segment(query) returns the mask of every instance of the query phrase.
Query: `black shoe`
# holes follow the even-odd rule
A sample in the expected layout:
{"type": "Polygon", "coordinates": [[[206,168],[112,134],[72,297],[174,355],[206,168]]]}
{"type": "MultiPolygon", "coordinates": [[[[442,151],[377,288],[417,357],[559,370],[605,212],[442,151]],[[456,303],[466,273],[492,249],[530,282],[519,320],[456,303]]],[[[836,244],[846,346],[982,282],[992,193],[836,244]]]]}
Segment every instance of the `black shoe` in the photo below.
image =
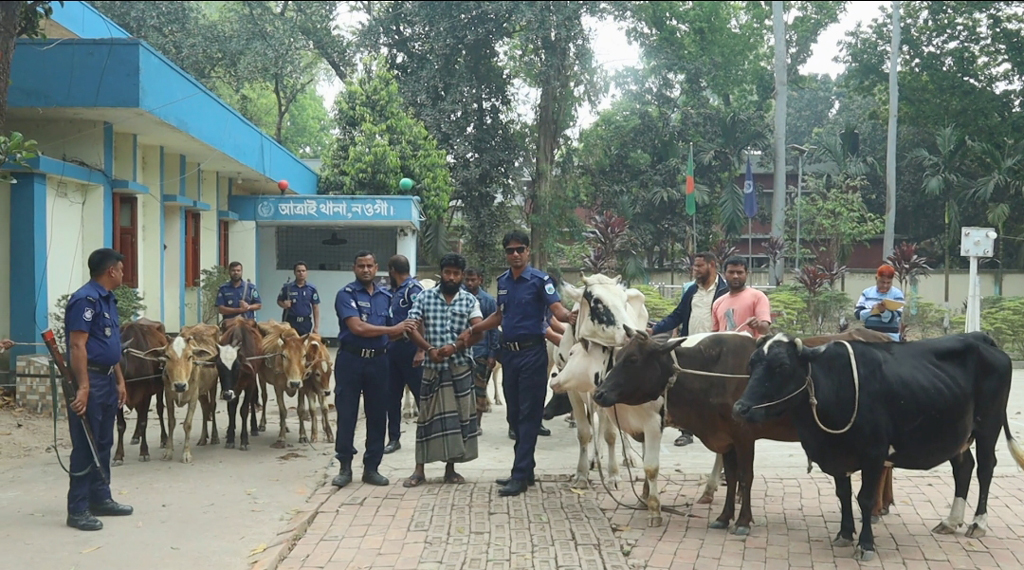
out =
{"type": "Polygon", "coordinates": [[[401,449],[401,443],[397,440],[393,440],[387,444],[384,448],[383,453],[385,454],[389,454],[401,449]]]}
{"type": "Polygon", "coordinates": [[[547,428],[545,426],[541,425],[538,431],[538,435],[543,436],[549,436],[551,435],[551,431],[547,428]]]}
{"type": "Polygon", "coordinates": [[[507,497],[508,496],[516,496],[526,491],[528,487],[527,481],[517,480],[511,480],[508,484],[502,487],[498,492],[499,496],[507,497]]]}
{"type": "Polygon", "coordinates": [[[332,485],[338,487],[344,487],[352,482],[353,474],[352,476],[351,460],[341,461],[341,467],[338,475],[333,478],[332,485]]]}
{"type": "Polygon", "coordinates": [[[388,479],[380,474],[376,471],[364,471],[362,478],[362,482],[368,484],[378,486],[388,486],[390,483],[388,479]]]}
{"type": "MultiPolygon", "coordinates": [[[[500,478],[495,480],[496,484],[503,487],[508,485],[513,479],[510,477],[506,478],[500,478]]],[[[527,481],[529,486],[534,486],[536,482],[534,477],[530,476],[527,481]]]]}
{"type": "Polygon", "coordinates": [[[94,516],[89,510],[85,510],[78,513],[69,513],[66,520],[67,526],[80,530],[89,531],[94,531],[101,530],[103,526],[102,522],[94,516]]]}
{"type": "Polygon", "coordinates": [[[133,514],[133,509],[131,506],[120,504],[111,499],[102,503],[90,505],[89,511],[95,516],[127,516],[133,514]]]}
{"type": "Polygon", "coordinates": [[[508,435],[509,439],[514,440],[518,439],[514,431],[510,428],[508,432],[508,435]]]}

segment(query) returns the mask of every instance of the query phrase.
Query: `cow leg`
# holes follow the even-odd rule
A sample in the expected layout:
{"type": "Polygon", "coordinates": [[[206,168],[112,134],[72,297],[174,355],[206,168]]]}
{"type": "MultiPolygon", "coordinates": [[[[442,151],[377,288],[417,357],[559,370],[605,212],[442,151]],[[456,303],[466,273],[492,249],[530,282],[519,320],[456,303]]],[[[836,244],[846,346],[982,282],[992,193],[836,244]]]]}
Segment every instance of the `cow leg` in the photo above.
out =
{"type": "Polygon", "coordinates": [[[183,423],[184,437],[184,442],[182,460],[181,458],[182,463],[191,463],[192,459],[190,448],[190,438],[192,423],[196,407],[197,407],[197,397],[193,396],[188,403],[186,415],[183,423]]]}
{"type": "Polygon", "coordinates": [[[212,429],[210,433],[210,444],[213,445],[219,444],[219,439],[218,430],[216,422],[216,410],[217,406],[216,387],[215,385],[208,394],[209,413],[212,429]]]}
{"type": "Polygon", "coordinates": [[[887,464],[883,470],[883,474],[880,480],[878,489],[876,502],[872,513],[873,517],[872,522],[877,524],[880,520],[880,517],[889,514],[889,506],[893,505],[892,490],[892,466],[887,464]]]}
{"type": "Polygon", "coordinates": [[[123,406],[118,408],[116,421],[117,423],[118,437],[117,448],[112,460],[112,466],[118,466],[123,464],[124,451],[123,444],[123,436],[126,430],[126,421],[124,419],[123,406]]]}
{"type": "Polygon", "coordinates": [[[157,413],[161,428],[161,439],[160,448],[166,448],[167,432],[164,420],[165,405],[164,396],[164,390],[160,390],[156,393],[157,407],[157,413]]]}
{"type": "Polygon", "coordinates": [[[491,382],[494,388],[494,396],[493,401],[494,405],[502,406],[504,403],[501,397],[503,391],[502,387],[503,383],[502,365],[497,362],[492,373],[491,382]]]}
{"type": "Polygon", "coordinates": [[[862,477],[862,485],[857,497],[862,516],[862,528],[857,546],[854,553],[854,558],[863,561],[873,560],[875,556],[873,533],[871,526],[871,510],[875,502],[875,497],[884,466],[884,458],[875,463],[861,469],[862,477]]]}
{"type": "Polygon", "coordinates": [[[319,404],[323,423],[322,425],[326,442],[330,443],[334,443],[334,432],[329,420],[329,409],[325,395],[319,391],[318,396],[319,404]]]}
{"type": "Polygon", "coordinates": [[[834,477],[837,498],[839,499],[841,508],[841,519],[840,530],[836,537],[832,543],[833,547],[843,547],[852,546],[855,527],[852,505],[852,482],[850,477],[848,475],[840,477],[834,477]]]}
{"type": "Polygon", "coordinates": [[[661,512],[660,495],[658,485],[660,462],[660,452],[662,432],[660,416],[656,416],[644,426],[644,444],[643,463],[647,489],[646,498],[649,516],[648,527],[660,527],[663,523],[661,512]]]}
{"type": "Polygon", "coordinates": [[[319,438],[319,431],[317,425],[317,416],[316,412],[319,407],[319,400],[323,398],[323,394],[321,390],[311,390],[307,395],[307,406],[310,418],[310,443],[316,443],[319,438]]]}
{"type": "Polygon", "coordinates": [[[243,451],[248,451],[250,442],[249,439],[250,435],[249,426],[246,422],[251,420],[251,425],[254,429],[252,435],[258,435],[258,427],[256,421],[256,407],[259,396],[259,385],[256,383],[245,391],[245,399],[242,405],[242,420],[239,449],[243,451]]]}
{"type": "MultiPolygon", "coordinates": [[[[262,392],[262,402],[260,420],[258,425],[258,429],[254,429],[253,431],[263,432],[266,431],[266,410],[268,398],[268,390],[266,381],[262,378],[262,374],[260,374],[259,383],[259,387],[262,392]]],[[[277,393],[280,400],[281,394],[279,390],[277,393]]]]}
{"type": "MultiPolygon", "coordinates": [[[[240,395],[227,402],[229,422],[226,434],[225,444],[225,448],[230,449],[235,448],[236,414],[241,397],[240,395]]],[[[242,413],[244,425],[244,410],[246,409],[243,405],[243,411],[242,413]]]]}
{"type": "Polygon", "coordinates": [[[715,493],[720,483],[720,476],[723,465],[723,455],[716,453],[716,457],[712,472],[709,474],[703,495],[697,502],[699,504],[711,504],[715,493]]]}
{"type": "MultiPolygon", "coordinates": [[[[275,392],[279,410],[279,419],[280,423],[279,430],[279,434],[276,442],[270,446],[273,448],[280,449],[286,448],[286,429],[287,407],[285,400],[285,394],[283,388],[279,385],[275,384],[275,392]]],[[[265,408],[264,415],[265,417],[265,408]]]]}
{"type": "MultiPolygon", "coordinates": [[[[991,481],[996,463],[995,444],[998,434],[998,430],[991,443],[984,441],[980,436],[976,441],[976,448],[978,456],[978,480],[979,484],[978,501],[974,520],[966,532],[967,538],[981,538],[985,536],[988,530],[987,517],[987,503],[991,481]]],[[[965,453],[970,453],[968,449],[965,453]]]]}
{"type": "MultiPolygon", "coordinates": [[[[150,459],[150,455],[146,433],[148,425],[148,414],[152,396],[146,396],[139,404],[136,408],[137,418],[137,427],[136,431],[141,434],[140,441],[140,450],[139,461],[148,462],[150,459]]],[[[119,430],[123,429],[119,425],[119,430]]]]}
{"type": "Polygon", "coordinates": [[[741,536],[749,535],[752,520],[751,497],[751,489],[753,478],[754,448],[754,441],[750,440],[748,445],[735,446],[737,457],[739,488],[742,503],[733,534],[741,536]]]}
{"type": "Polygon", "coordinates": [[[174,447],[173,436],[175,425],[175,406],[176,406],[173,394],[168,391],[165,394],[167,402],[171,404],[166,408],[168,428],[166,443],[162,460],[167,461],[173,459],[174,447]]]}
{"type": "MultiPolygon", "coordinates": [[[[975,464],[973,456],[969,448],[950,459],[955,483],[955,495],[949,516],[931,530],[938,534],[954,534],[959,527],[963,525],[966,506],[966,501],[975,464]]],[[[979,470],[979,480],[981,479],[980,468],[979,470]]]]}
{"type": "MultiPolygon", "coordinates": [[[[617,460],[616,449],[617,435],[617,425],[612,419],[613,408],[602,408],[598,410],[599,424],[601,432],[607,448],[607,458],[608,476],[606,480],[617,489],[619,481],[621,480],[619,464],[617,460]]],[[[581,429],[582,422],[577,422],[577,430],[581,429]]],[[[626,446],[626,442],[624,440],[621,445],[626,446]]],[[[596,460],[600,461],[599,455],[596,460]]]]}
{"type": "Polygon", "coordinates": [[[206,394],[203,394],[198,397],[202,419],[201,437],[197,443],[197,446],[203,446],[207,445],[209,439],[208,424],[210,412],[209,411],[209,399],[206,394]]]}
{"type": "Polygon", "coordinates": [[[306,432],[305,425],[305,418],[308,414],[311,420],[311,431],[315,431],[315,418],[307,409],[312,410],[312,405],[307,405],[307,401],[312,397],[311,394],[300,391],[297,395],[297,411],[299,427],[299,443],[309,443],[309,439],[306,432]]]}
{"type": "MultiPolygon", "coordinates": [[[[257,407],[260,407],[259,399],[261,392],[259,386],[252,387],[252,403],[250,409],[250,426],[249,435],[254,437],[260,435],[260,431],[265,431],[265,422],[262,430],[259,427],[257,421],[257,407]]],[[[263,414],[265,417],[265,412],[268,395],[265,383],[262,383],[263,388],[262,393],[263,401],[262,406],[263,414]]]]}
{"type": "MultiPolygon", "coordinates": [[[[572,482],[572,487],[578,489],[589,489],[589,470],[590,464],[588,447],[593,439],[593,429],[586,416],[588,412],[586,403],[578,392],[569,392],[569,397],[572,408],[572,415],[576,417],[582,422],[581,427],[577,431],[577,436],[579,447],[578,463],[575,477],[572,482]]],[[[608,480],[609,485],[614,487],[615,483],[608,480]]]]}
{"type": "Polygon", "coordinates": [[[709,528],[716,529],[727,529],[735,514],[736,490],[738,479],[738,471],[737,454],[735,448],[722,455],[726,474],[727,486],[727,494],[723,510],[719,517],[709,525],[709,528]]]}
{"type": "MultiPolygon", "coordinates": [[[[140,422],[142,416],[138,414],[137,419],[136,427],[131,439],[130,444],[135,445],[139,444],[143,433],[144,434],[145,424],[140,422]]],[[[136,407],[134,411],[138,412],[138,407],[136,407]]]]}

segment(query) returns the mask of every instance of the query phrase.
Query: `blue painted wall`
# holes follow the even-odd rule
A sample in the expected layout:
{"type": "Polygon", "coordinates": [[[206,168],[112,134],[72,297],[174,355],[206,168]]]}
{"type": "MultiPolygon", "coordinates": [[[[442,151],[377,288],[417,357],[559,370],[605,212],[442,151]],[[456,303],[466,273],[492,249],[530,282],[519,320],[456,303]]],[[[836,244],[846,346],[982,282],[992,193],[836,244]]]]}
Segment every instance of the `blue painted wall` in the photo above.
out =
{"type": "Polygon", "coordinates": [[[82,38],[129,38],[130,34],[90,5],[84,2],[76,1],[65,1],[62,6],[59,2],[51,2],[50,6],[53,10],[51,19],[74,34],[82,38]]]}
{"type": "MultiPolygon", "coordinates": [[[[16,181],[11,187],[10,237],[12,243],[18,247],[11,247],[9,275],[16,276],[22,287],[10,287],[10,324],[12,340],[21,343],[40,343],[40,333],[49,328],[48,319],[47,242],[47,183],[45,174],[16,174],[16,181]],[[25,285],[31,285],[30,291],[25,285]]],[[[35,346],[16,346],[12,351],[12,363],[16,361],[16,356],[21,354],[46,353],[45,347],[35,346]]]]}
{"type": "Polygon", "coordinates": [[[39,108],[138,108],[269,178],[276,180],[287,179],[293,192],[316,195],[318,176],[313,170],[187,74],[144,42],[133,39],[62,39],[58,40],[19,40],[12,67],[8,106],[39,108]]]}

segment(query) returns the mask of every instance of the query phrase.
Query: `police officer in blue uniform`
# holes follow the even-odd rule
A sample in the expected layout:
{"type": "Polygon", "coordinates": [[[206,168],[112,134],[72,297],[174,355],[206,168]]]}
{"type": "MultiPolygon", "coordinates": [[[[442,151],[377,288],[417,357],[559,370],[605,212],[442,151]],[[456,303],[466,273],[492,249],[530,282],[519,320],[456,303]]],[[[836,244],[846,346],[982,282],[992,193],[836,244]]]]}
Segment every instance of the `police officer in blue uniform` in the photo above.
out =
{"type": "Polygon", "coordinates": [[[560,322],[575,322],[576,315],[569,312],[561,303],[553,281],[546,273],[528,266],[530,237],[521,231],[511,231],[504,236],[503,245],[510,268],[498,278],[497,311],[482,322],[470,327],[459,336],[465,344],[476,333],[486,331],[501,325],[503,329],[503,389],[506,400],[508,425],[516,433],[515,458],[510,478],[496,480],[503,487],[498,491],[500,496],[514,496],[524,492],[529,484],[533,484],[535,463],[534,455],[546,393],[548,360],[545,342],[545,308],[560,322]]]}
{"type": "Polygon", "coordinates": [[[230,281],[220,286],[215,303],[219,312],[223,316],[222,324],[240,315],[245,319],[255,319],[255,312],[262,308],[260,296],[255,286],[250,281],[242,282],[242,263],[233,260],[228,266],[230,281]]]}
{"type": "Polygon", "coordinates": [[[113,501],[109,484],[104,482],[102,474],[96,471],[83,422],[89,422],[99,460],[106,473],[110,474],[110,455],[113,442],[113,429],[116,416],[126,397],[125,381],[120,368],[121,352],[119,317],[113,290],[120,286],[123,278],[123,256],[115,250],[106,248],[93,251],[88,259],[91,280],[71,295],[65,310],[65,336],[70,367],[77,383],[77,393],[69,408],[78,416],[69,415],[70,433],[73,448],[70,459],[70,486],[67,498],[67,526],[83,530],[100,530],[103,526],[96,516],[124,516],[132,514],[133,508],[113,501]]]}
{"type": "MultiPolygon", "coordinates": [[[[388,454],[401,449],[400,439],[401,431],[401,409],[405,386],[408,386],[418,405],[419,401],[419,391],[422,378],[423,367],[413,367],[413,359],[417,351],[416,345],[408,338],[398,337],[389,346],[388,353],[390,381],[387,406],[388,442],[382,453],[388,454]]],[[[391,323],[396,325],[406,320],[414,300],[423,290],[422,285],[410,275],[411,269],[408,258],[403,255],[395,255],[388,262],[388,266],[392,297],[390,309],[391,323]]]]}
{"type": "Polygon", "coordinates": [[[306,262],[300,261],[294,264],[293,269],[295,280],[285,285],[282,289],[277,300],[278,306],[284,309],[283,320],[288,323],[301,335],[312,333],[319,334],[320,315],[319,310],[320,299],[316,287],[306,281],[308,273],[306,262]]]}
{"type": "Polygon", "coordinates": [[[339,320],[339,341],[335,369],[335,403],[337,414],[336,456],[341,464],[339,473],[332,481],[333,486],[344,487],[352,481],[352,459],[356,453],[354,438],[360,394],[363,398],[366,421],[366,448],[363,461],[364,467],[362,482],[385,487],[390,481],[377,471],[383,455],[386,422],[389,368],[386,356],[389,336],[400,336],[416,322],[408,321],[393,326],[389,315],[392,296],[390,292],[375,286],[374,280],[379,266],[370,251],[359,251],[356,255],[353,270],[357,279],[337,292],[335,307],[339,320]]]}

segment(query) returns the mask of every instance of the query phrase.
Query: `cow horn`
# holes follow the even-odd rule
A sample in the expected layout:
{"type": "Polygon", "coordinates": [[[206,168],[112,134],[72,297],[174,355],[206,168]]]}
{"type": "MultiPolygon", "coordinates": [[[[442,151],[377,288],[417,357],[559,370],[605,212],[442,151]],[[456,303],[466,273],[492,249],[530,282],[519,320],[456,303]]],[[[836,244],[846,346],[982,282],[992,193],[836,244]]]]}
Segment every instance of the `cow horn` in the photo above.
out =
{"type": "Polygon", "coordinates": [[[798,353],[802,353],[804,349],[804,347],[801,339],[800,338],[796,338],[795,340],[794,338],[795,345],[798,353]]]}

